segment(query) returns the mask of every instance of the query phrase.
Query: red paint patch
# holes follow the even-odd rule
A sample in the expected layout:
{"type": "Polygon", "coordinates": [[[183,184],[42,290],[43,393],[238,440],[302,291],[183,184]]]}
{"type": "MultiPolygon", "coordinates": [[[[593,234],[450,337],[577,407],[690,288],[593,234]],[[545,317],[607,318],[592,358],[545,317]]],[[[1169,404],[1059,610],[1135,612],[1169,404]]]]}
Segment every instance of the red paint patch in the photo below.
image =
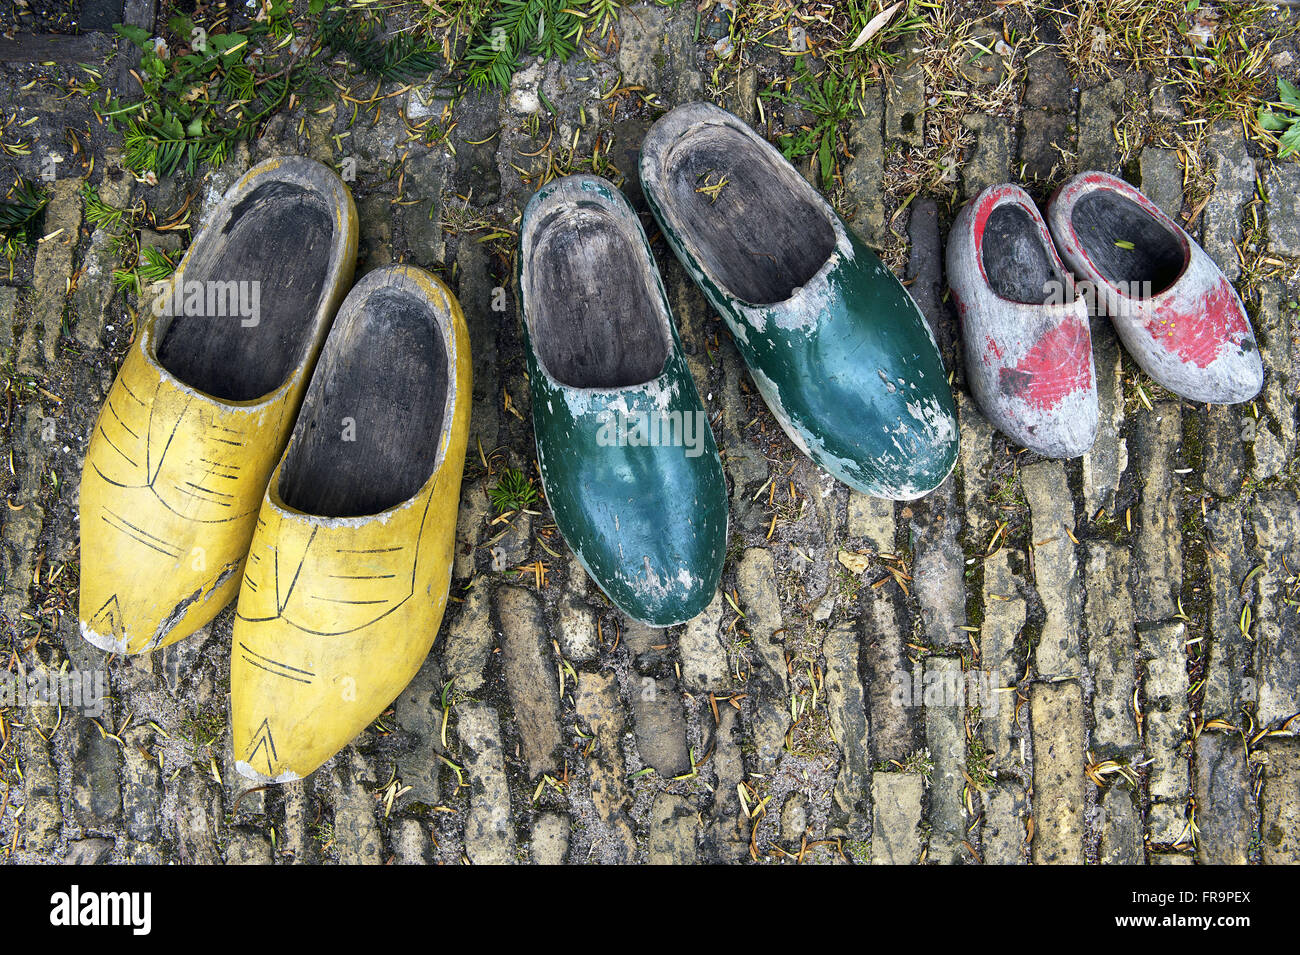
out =
{"type": "Polygon", "coordinates": [[[967,314],[968,308],[954,289],[950,289],[951,298],[957,310],[960,319],[964,320],[967,314]]]}
{"type": "Polygon", "coordinates": [[[1194,309],[1181,313],[1167,305],[1157,310],[1146,326],[1157,344],[1175,355],[1182,361],[1204,369],[1217,359],[1225,347],[1240,347],[1242,341],[1250,335],[1249,326],[1236,296],[1226,279],[1221,279],[1219,283],[1203,295],[1194,309]]]}
{"type": "Polygon", "coordinates": [[[1014,368],[1003,368],[1000,373],[1002,388],[1009,393],[1018,395],[1037,410],[1048,411],[1057,406],[1068,395],[1092,387],[1090,334],[1086,326],[1080,321],[1070,320],[1047,333],[1030,349],[1014,368]]]}
{"type": "Polygon", "coordinates": [[[986,336],[986,354],[990,354],[996,359],[1001,360],[1004,356],[1002,349],[998,346],[996,342],[991,336],[986,336]]]}

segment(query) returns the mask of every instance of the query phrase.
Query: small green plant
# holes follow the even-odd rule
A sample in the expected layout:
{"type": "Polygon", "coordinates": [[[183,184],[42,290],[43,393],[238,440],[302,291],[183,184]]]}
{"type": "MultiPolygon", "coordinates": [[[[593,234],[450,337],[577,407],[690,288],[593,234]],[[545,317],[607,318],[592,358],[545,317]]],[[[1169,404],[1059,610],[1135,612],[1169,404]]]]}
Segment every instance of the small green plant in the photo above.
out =
{"type": "Polygon", "coordinates": [[[320,37],[333,51],[346,53],[364,72],[383,80],[408,81],[425,77],[445,66],[441,47],[415,33],[399,33],[389,38],[382,36],[382,25],[379,21],[344,8],[332,8],[321,22],[320,37]]]}
{"type": "Polygon", "coordinates": [[[971,738],[967,755],[967,775],[974,786],[982,792],[986,792],[994,785],[996,778],[990,768],[991,755],[987,750],[981,736],[976,735],[971,738]]]}
{"type": "Polygon", "coordinates": [[[18,176],[4,201],[0,201],[0,239],[12,275],[14,261],[23,246],[33,244],[38,237],[40,218],[49,199],[49,192],[18,176]]]}
{"type": "Polygon", "coordinates": [[[82,184],[84,216],[87,222],[98,229],[103,229],[114,235],[119,235],[123,230],[124,223],[127,219],[128,211],[112,205],[101,198],[97,187],[87,181],[82,184]]]}
{"type": "Polygon", "coordinates": [[[925,22],[915,13],[914,8],[920,5],[917,0],[896,4],[882,5],[883,9],[862,0],[848,0],[841,8],[849,17],[847,36],[853,38],[845,47],[828,49],[828,55],[843,61],[845,75],[876,63],[892,65],[904,56],[896,47],[898,41],[920,30],[925,22]]]}
{"type": "Polygon", "coordinates": [[[471,87],[506,88],[525,54],[565,61],[575,50],[583,32],[582,15],[571,8],[567,0],[503,0],[499,7],[479,21],[479,27],[464,57],[468,70],[467,80],[471,87]]]}
{"type": "Polygon", "coordinates": [[[934,766],[933,759],[929,748],[925,747],[915,751],[903,760],[903,771],[922,775],[928,785],[932,777],[934,766]]]}
{"type": "Polygon", "coordinates": [[[156,283],[164,281],[172,275],[176,267],[176,262],[165,251],[149,246],[140,248],[137,260],[133,268],[114,269],[112,277],[115,287],[121,291],[134,293],[137,297],[141,296],[156,283]]]}
{"type": "Polygon", "coordinates": [[[221,738],[225,730],[226,720],[224,716],[217,713],[203,711],[182,720],[180,727],[180,734],[197,748],[206,748],[211,746],[221,738]]]}
{"type": "Polygon", "coordinates": [[[538,501],[538,491],[531,478],[518,469],[505,467],[497,484],[489,490],[489,499],[499,515],[510,511],[531,509],[538,501]]]}
{"type": "Polygon", "coordinates": [[[856,104],[853,83],[828,70],[814,77],[803,61],[798,59],[795,70],[800,92],[796,94],[774,88],[761,95],[802,108],[813,114],[815,123],[796,132],[778,136],[778,145],[787,159],[794,160],[816,153],[823,190],[831,190],[834,180],[834,171],[841,124],[849,118],[856,104]]]}
{"type": "MultiPolygon", "coordinates": [[[[262,122],[278,110],[298,84],[297,63],[311,46],[295,34],[290,0],[273,0],[266,7],[267,19],[251,21],[241,30],[198,24],[191,17],[173,16],[158,37],[136,26],[118,24],[113,28],[142,52],[139,72],[142,98],[127,103],[114,98],[100,114],[123,128],[125,164],[138,174],[164,176],[183,169],[191,173],[201,164],[221,164],[236,141],[250,138],[262,122]]],[[[323,10],[322,0],[297,1],[302,12],[323,10]]]]}
{"type": "Polygon", "coordinates": [[[1278,79],[1279,102],[1260,105],[1258,112],[1258,123],[1264,129],[1273,133],[1280,133],[1278,159],[1284,158],[1300,149],[1300,89],[1283,79],[1278,79]]]}
{"type": "Polygon", "coordinates": [[[598,28],[602,36],[606,34],[612,23],[617,21],[619,12],[622,5],[621,0],[589,0],[587,16],[590,23],[598,28]]]}

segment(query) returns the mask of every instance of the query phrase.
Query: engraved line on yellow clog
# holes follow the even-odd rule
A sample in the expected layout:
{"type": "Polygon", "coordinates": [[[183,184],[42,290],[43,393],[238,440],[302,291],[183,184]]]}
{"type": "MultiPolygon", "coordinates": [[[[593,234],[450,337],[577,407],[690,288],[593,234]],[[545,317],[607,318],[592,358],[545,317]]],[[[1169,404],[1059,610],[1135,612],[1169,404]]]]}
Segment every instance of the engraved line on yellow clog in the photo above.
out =
{"type": "Polygon", "coordinates": [[[243,660],[251,665],[274,675],[300,683],[308,684],[312,683],[315,675],[312,671],[292,666],[258,653],[249,648],[241,640],[238,644],[243,660]]]}

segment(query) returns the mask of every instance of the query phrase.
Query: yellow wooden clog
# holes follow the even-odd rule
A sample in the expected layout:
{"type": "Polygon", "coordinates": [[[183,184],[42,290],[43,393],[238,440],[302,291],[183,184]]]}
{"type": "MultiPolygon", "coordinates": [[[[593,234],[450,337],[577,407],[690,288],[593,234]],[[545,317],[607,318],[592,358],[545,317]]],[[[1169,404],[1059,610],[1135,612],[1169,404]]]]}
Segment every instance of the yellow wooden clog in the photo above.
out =
{"type": "Polygon", "coordinates": [[[80,495],[81,553],[80,621],[83,638],[107,652],[142,653],[177,641],[206,624],[235,596],[262,494],[271,470],[282,451],[331,320],[352,279],[357,247],[357,215],[350,193],[339,177],[322,164],[302,158],[271,159],[250,170],[221,201],[164,288],[158,289],[94,427],[84,463],[80,495]]]}
{"type": "Polygon", "coordinates": [[[460,488],[470,418],[471,368],[468,336],[459,304],[442,282],[415,267],[395,266],[368,273],[345,299],[323,351],[288,447],[266,490],[240,593],[231,649],[231,712],[234,753],[240,773],[257,780],[281,782],[306,776],[342,748],[382,712],[418,672],[439,630],[449,589],[460,488]]]}

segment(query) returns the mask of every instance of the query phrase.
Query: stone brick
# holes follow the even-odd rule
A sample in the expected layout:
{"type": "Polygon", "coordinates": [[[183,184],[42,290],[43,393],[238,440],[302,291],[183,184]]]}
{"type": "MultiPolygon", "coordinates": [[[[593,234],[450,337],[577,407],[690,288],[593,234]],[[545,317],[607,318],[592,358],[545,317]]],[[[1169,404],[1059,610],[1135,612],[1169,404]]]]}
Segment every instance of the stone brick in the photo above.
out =
{"type": "Polygon", "coordinates": [[[214,865],[222,860],[216,843],[220,830],[221,810],[218,785],[208,776],[192,770],[183,770],[176,792],[174,823],[177,855],[187,865],[214,865]]]}
{"type": "Polygon", "coordinates": [[[960,544],[961,516],[956,497],[955,480],[950,476],[942,486],[913,506],[912,535],[913,560],[912,565],[913,589],[920,608],[926,642],[935,647],[946,648],[965,644],[966,600],[964,577],[964,554],[960,544]]]}
{"type": "Polygon", "coordinates": [[[1119,169],[1120,151],[1115,135],[1115,126],[1118,121],[1124,94],[1124,83],[1121,78],[1081,91],[1079,101],[1078,170],[1098,170],[1109,173],[1117,173],[1119,169]]]}
{"type": "Polygon", "coordinates": [[[597,620],[595,612],[582,601],[566,596],[559,601],[556,607],[556,634],[565,658],[574,663],[589,662],[596,659],[599,653],[597,620]]]}
{"type": "Polygon", "coordinates": [[[1133,794],[1127,787],[1117,784],[1108,789],[1100,801],[1101,814],[1099,826],[1098,862],[1105,865],[1141,865],[1144,861],[1144,846],[1141,817],[1133,794]]]}
{"type": "Polygon", "coordinates": [[[771,552],[761,548],[749,548],[744,553],[736,571],[736,587],[745,616],[742,622],[750,634],[752,648],[757,655],[756,668],[750,676],[749,685],[757,693],[748,714],[751,721],[751,735],[756,748],[758,771],[767,774],[774,769],[791,722],[787,700],[788,690],[784,649],[777,636],[783,625],[776,587],[775,569],[771,552]]]}
{"type": "Polygon", "coordinates": [[[620,70],[628,79],[649,89],[670,92],[677,102],[698,99],[703,90],[703,77],[700,72],[693,20],[671,16],[668,10],[658,7],[639,8],[635,15],[618,17],[619,42],[617,62],[620,70]]]}
{"type": "Polygon", "coordinates": [[[1234,123],[1223,123],[1212,128],[1208,140],[1211,169],[1215,176],[1215,187],[1202,212],[1203,231],[1202,246],[1230,280],[1234,280],[1240,275],[1240,265],[1235,246],[1242,236],[1242,215],[1244,207],[1254,196],[1256,172],[1255,165],[1248,152],[1244,136],[1239,125],[1234,123]]]}
{"type": "Polygon", "coordinates": [[[1089,629],[1089,666],[1094,682],[1093,708],[1094,726],[1092,741],[1100,756],[1136,750],[1140,741],[1133,704],[1136,681],[1136,653],[1135,618],[1129,583],[1129,551],[1121,546],[1095,542],[1088,546],[1085,613],[1089,629]]]}
{"type": "Polygon", "coordinates": [[[849,144],[853,157],[844,170],[844,181],[849,197],[856,207],[852,225],[859,236],[868,246],[880,247],[886,240],[885,205],[882,189],[884,170],[883,118],[884,108],[881,94],[878,88],[870,87],[864,94],[859,115],[855,115],[850,124],[849,144]]]}
{"type": "Polygon", "coordinates": [[[1041,45],[1037,45],[1025,59],[1026,73],[1024,104],[1027,108],[1072,111],[1076,94],[1072,73],[1067,60],[1060,54],[1054,44],[1059,40],[1059,35],[1054,39],[1039,37],[1045,41],[1041,45]]]}
{"type": "Polygon", "coordinates": [[[259,865],[264,866],[272,864],[272,847],[268,838],[262,834],[236,828],[232,830],[225,844],[225,860],[227,865],[259,865]]]}
{"type": "Polygon", "coordinates": [[[396,864],[403,865],[429,865],[432,859],[430,836],[419,819],[407,818],[396,820],[390,831],[390,844],[396,864]]]}
{"type": "Polygon", "coordinates": [[[379,865],[384,863],[383,840],[376,813],[379,804],[374,800],[373,791],[377,783],[376,774],[363,757],[354,750],[345,750],[336,760],[331,776],[334,811],[334,830],[335,846],[339,862],[345,865],[379,865]]]}
{"type": "Polygon", "coordinates": [[[794,792],[788,796],[781,810],[781,838],[788,846],[800,846],[808,831],[807,799],[801,792],[794,792]]]}
{"type": "Polygon", "coordinates": [[[885,131],[888,138],[906,143],[909,147],[918,148],[924,145],[924,112],[926,107],[925,86],[926,77],[920,58],[920,50],[910,49],[904,54],[910,59],[892,73],[886,95],[885,131]]]}
{"type": "Polygon", "coordinates": [[[971,114],[963,117],[963,123],[976,137],[975,145],[969,157],[962,166],[962,180],[965,199],[972,199],[985,188],[1007,181],[1011,164],[1014,130],[1006,119],[982,114],[971,114]]]}
{"type": "Polygon", "coordinates": [[[39,240],[33,271],[33,283],[29,301],[29,320],[18,349],[17,366],[19,373],[39,376],[54,368],[72,265],[82,219],[81,179],[58,179],[51,188],[51,196],[45,211],[44,226],[45,236],[39,240]]]}
{"type": "Polygon", "coordinates": [[[969,549],[985,549],[991,528],[991,519],[988,496],[991,491],[990,476],[992,461],[992,449],[993,429],[966,391],[960,390],[956,393],[960,432],[959,453],[965,522],[966,544],[969,549]]]}
{"type": "Polygon", "coordinates": [[[521,736],[530,779],[545,773],[558,773],[556,750],[561,743],[558,680],[552,659],[540,602],[532,592],[518,587],[504,586],[497,590],[496,601],[500,619],[503,666],[513,711],[513,723],[521,736]]]}
{"type": "Polygon", "coordinates": [[[404,786],[410,786],[409,799],[431,805],[440,803],[441,751],[442,693],[445,682],[437,654],[432,652],[426,659],[415,677],[394,702],[395,718],[402,729],[413,737],[415,743],[397,757],[397,769],[404,786]]]}
{"type": "Polygon", "coordinates": [[[1187,815],[1187,805],[1185,801],[1152,801],[1147,814],[1147,833],[1149,842],[1153,844],[1174,846],[1180,849],[1190,847],[1192,836],[1190,824],[1187,815]]]}
{"type": "Polygon", "coordinates": [[[647,852],[649,863],[653,865],[689,865],[696,861],[696,834],[698,827],[698,818],[691,797],[660,793],[655,797],[651,810],[647,852]]]}
{"type": "Polygon", "coordinates": [[[1257,596],[1254,608],[1255,668],[1258,683],[1257,722],[1264,727],[1289,718],[1300,710],[1300,617],[1294,604],[1294,585],[1287,582],[1300,564],[1300,506],[1293,492],[1269,491],[1258,494],[1251,515],[1259,553],[1263,560],[1264,570],[1257,578],[1257,596]]]}
{"type": "MultiPolygon", "coordinates": [[[[1249,412],[1244,412],[1240,406],[1214,405],[1208,408],[1205,414],[1205,428],[1202,441],[1204,461],[1203,473],[1206,488],[1221,498],[1236,494],[1241,488],[1245,477],[1245,443],[1242,439],[1249,412]]],[[[1256,424],[1251,416],[1251,425],[1256,424]]]]}
{"type": "Polygon", "coordinates": [[[635,834],[626,812],[630,799],[627,787],[621,744],[625,723],[615,675],[611,673],[594,674],[581,672],[575,698],[577,718],[594,738],[594,745],[586,750],[586,770],[590,781],[592,802],[604,830],[600,835],[602,848],[612,861],[631,862],[636,850],[635,834]]]}
{"type": "Polygon", "coordinates": [[[686,736],[686,722],[679,690],[672,678],[634,677],[627,682],[638,750],[643,761],[654,769],[662,778],[670,778],[687,773],[691,769],[686,736]]]}
{"type": "Polygon", "coordinates": [[[983,862],[989,865],[1020,865],[1026,863],[1025,843],[1027,831],[1025,821],[1027,802],[1023,791],[1017,784],[1003,783],[997,785],[991,794],[983,794],[985,812],[981,835],[983,862]]]}
{"type": "Polygon", "coordinates": [[[1032,859],[1035,864],[1077,864],[1083,862],[1085,772],[1084,726],[1085,722],[1081,689],[1075,681],[1052,684],[1036,684],[1030,691],[1031,720],[1033,745],[1033,807],[1035,826],[1032,842],[1032,859]]]}
{"type": "Polygon", "coordinates": [[[826,705],[833,735],[841,750],[842,758],[834,790],[834,798],[839,809],[852,819],[865,813],[865,799],[869,782],[869,745],[865,695],[859,670],[860,644],[856,628],[847,624],[840,624],[829,631],[823,641],[822,650],[826,663],[823,685],[826,693],[826,705]]]}
{"type": "Polygon", "coordinates": [[[874,760],[903,760],[922,743],[920,709],[901,705],[893,698],[896,682],[901,681],[911,685],[913,666],[908,657],[906,629],[900,626],[900,611],[888,589],[891,584],[864,595],[861,617],[863,622],[864,680],[871,731],[869,744],[874,760]]]}
{"type": "Polygon", "coordinates": [[[913,865],[920,862],[923,846],[921,830],[922,814],[923,778],[915,774],[874,772],[872,776],[873,831],[871,862],[877,865],[913,865]]]}
{"type": "Polygon", "coordinates": [[[455,603],[448,603],[448,615],[456,614],[448,630],[447,640],[441,652],[448,678],[454,679],[456,691],[473,694],[484,685],[487,663],[492,652],[493,632],[490,616],[490,592],[483,583],[467,592],[457,612],[455,603]]]}
{"type": "Polygon", "coordinates": [[[72,805],[74,817],[83,830],[100,831],[114,824],[121,812],[120,754],[117,743],[107,738],[95,723],[84,717],[77,721],[73,738],[72,757],[72,805]]]}
{"type": "Polygon", "coordinates": [[[465,481],[462,487],[457,520],[456,547],[454,562],[454,576],[460,580],[467,580],[473,576],[480,535],[489,511],[489,504],[485,481],[465,481]]]}
{"type": "Polygon", "coordinates": [[[1300,865],[1300,740],[1293,739],[1270,739],[1263,742],[1262,751],[1267,755],[1260,792],[1260,833],[1261,861],[1267,865],[1300,865]]]}
{"type": "Polygon", "coordinates": [[[1079,628],[1082,603],[1074,546],[1068,532],[1074,532],[1075,522],[1073,503],[1069,495],[1063,492],[1068,486],[1062,464],[1057,461],[1045,461],[1024,467],[1020,472],[1022,486],[1029,505],[1032,521],[1034,572],[1036,587],[1043,604],[1046,616],[1035,660],[1039,676],[1050,679],[1077,676],[1081,670],[1079,628]]]}
{"type": "Polygon", "coordinates": [[[465,825],[465,850],[469,859],[476,864],[509,864],[515,862],[516,846],[498,717],[495,708],[477,703],[463,703],[456,706],[457,733],[465,749],[464,767],[471,785],[469,810],[465,825]]]}
{"type": "Polygon", "coordinates": [[[1109,318],[1103,315],[1091,318],[1091,335],[1098,393],[1099,413],[1098,435],[1091,450],[1082,457],[1082,482],[1084,503],[1089,518],[1103,508],[1112,507],[1121,477],[1128,466],[1128,446],[1124,434],[1125,414],[1124,410],[1122,350],[1109,318]]]}
{"type": "Polygon", "coordinates": [[[1254,326],[1265,370],[1264,386],[1255,404],[1260,413],[1260,420],[1254,423],[1251,471],[1256,480],[1266,480],[1280,474],[1296,455],[1295,390],[1294,368],[1298,350],[1295,340],[1294,326],[1296,313],[1283,304],[1292,298],[1279,281],[1267,281],[1261,286],[1254,326]]]}
{"type": "Polygon", "coordinates": [[[1182,622],[1159,625],[1139,631],[1139,653],[1145,664],[1144,698],[1144,726],[1149,790],[1152,800],[1185,800],[1189,791],[1188,741],[1190,729],[1187,695],[1189,689],[1186,648],[1187,630],[1182,622]]]}
{"type": "Polygon", "coordinates": [[[56,712],[48,707],[31,707],[27,712],[28,724],[19,735],[20,751],[24,776],[24,809],[21,821],[24,847],[30,851],[48,852],[54,848],[60,836],[63,823],[63,812],[60,798],[58,770],[43,735],[50,735],[56,724],[56,712]]]}
{"type": "MultiPolygon", "coordinates": [[[[74,334],[79,344],[86,348],[97,348],[104,323],[104,312],[114,293],[112,272],[120,263],[113,250],[115,236],[108,229],[100,228],[93,233],[81,263],[72,300],[72,310],[76,317],[74,334]]],[[[106,203],[118,208],[129,206],[132,177],[121,168],[120,152],[111,150],[106,152],[101,181],[98,185],[99,196],[106,203]]]]}
{"type": "Polygon", "coordinates": [[[892,553],[895,545],[895,532],[894,501],[872,497],[852,488],[849,493],[848,510],[848,532],[851,537],[864,537],[877,552],[892,553]]]}
{"type": "Polygon", "coordinates": [[[1219,718],[1234,722],[1242,717],[1242,707],[1256,697],[1253,687],[1248,691],[1246,682],[1252,663],[1253,645],[1241,628],[1243,608],[1251,599],[1242,593],[1242,586],[1252,565],[1243,540],[1243,516],[1239,504],[1224,502],[1206,511],[1205,522],[1208,544],[1206,559],[1209,578],[1210,600],[1208,654],[1203,703],[1203,715],[1206,719],[1219,718]]]}
{"type": "Polygon", "coordinates": [[[1268,201],[1269,250],[1277,255],[1295,257],[1300,256],[1300,168],[1293,163],[1273,163],[1267,172],[1264,183],[1268,201]]]}
{"type": "Polygon", "coordinates": [[[701,850],[701,860],[711,863],[735,863],[748,856],[750,822],[740,806],[737,789],[745,775],[739,730],[739,712],[731,706],[720,706],[719,719],[711,737],[713,756],[704,766],[705,774],[711,773],[714,781],[714,798],[708,812],[708,823],[701,850]]]}
{"type": "Polygon", "coordinates": [[[687,623],[678,638],[678,645],[683,683],[690,689],[698,692],[723,691],[730,683],[731,675],[726,648],[723,643],[721,630],[724,608],[722,594],[718,592],[704,611],[687,623]]]}
{"type": "Polygon", "coordinates": [[[1255,830],[1255,810],[1251,796],[1252,783],[1244,745],[1240,737],[1216,732],[1203,732],[1196,740],[1196,772],[1195,789],[1199,834],[1197,842],[1197,859],[1202,864],[1244,865],[1249,863],[1250,846],[1255,830]]]}
{"type": "Polygon", "coordinates": [[[559,865],[564,863],[568,852],[571,830],[571,822],[565,814],[554,812],[540,813],[534,822],[531,835],[531,862],[537,865],[559,865]]]}
{"type": "Polygon", "coordinates": [[[1026,178],[1049,181],[1057,179],[1065,161],[1062,150],[1068,152],[1073,144],[1073,124],[1070,115],[1045,110],[1027,109],[1022,113],[1019,155],[1026,178]]]}
{"type": "Polygon", "coordinates": [[[984,617],[980,632],[980,665],[993,681],[995,706],[981,700],[982,735],[990,760],[990,768],[997,770],[1010,769],[1022,763],[1016,714],[1016,693],[1007,689],[1014,686],[1024,669],[1024,662],[1015,647],[1026,620],[1026,602],[1020,595],[1022,582],[1010,569],[1009,550],[1004,546],[984,561],[984,617]]]}
{"type": "Polygon", "coordinates": [[[1139,161],[1142,192],[1176,222],[1179,218],[1183,203],[1183,167],[1175,150],[1150,146],[1142,150],[1139,161]]]}
{"type": "Polygon", "coordinates": [[[1140,503],[1134,510],[1136,587],[1135,606],[1139,623],[1166,620],[1178,614],[1178,599],[1182,586],[1182,542],[1179,521],[1179,496],[1173,471],[1182,441],[1182,421],[1180,405],[1171,402],[1158,402],[1153,410],[1139,418],[1136,438],[1143,469],[1140,503]]]}
{"type": "Polygon", "coordinates": [[[941,704],[931,701],[930,690],[932,683],[949,688],[965,688],[961,660],[953,658],[931,657],[924,662],[927,692],[924,709],[927,743],[933,764],[927,819],[931,832],[928,860],[940,864],[951,864],[971,858],[962,843],[966,838],[966,820],[962,793],[966,783],[966,745],[964,722],[964,710],[961,705],[941,704]]]}
{"type": "Polygon", "coordinates": [[[993,86],[1001,81],[1005,72],[1005,64],[1002,57],[994,51],[1001,36],[1000,28],[990,23],[976,25],[971,31],[970,38],[963,43],[964,49],[962,53],[964,59],[960,67],[963,76],[971,83],[983,86],[993,86]]]}

